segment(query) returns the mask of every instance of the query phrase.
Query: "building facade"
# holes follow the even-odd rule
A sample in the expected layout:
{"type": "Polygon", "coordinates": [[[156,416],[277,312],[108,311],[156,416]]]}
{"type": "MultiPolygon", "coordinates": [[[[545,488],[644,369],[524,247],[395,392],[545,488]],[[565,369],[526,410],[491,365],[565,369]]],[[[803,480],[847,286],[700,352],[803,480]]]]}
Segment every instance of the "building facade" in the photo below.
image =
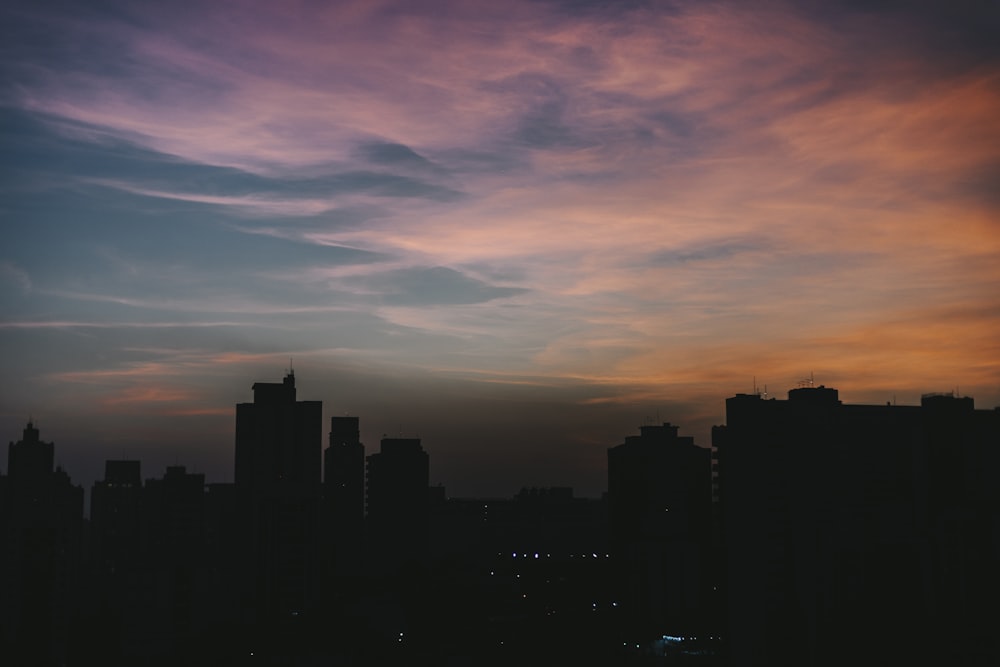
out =
{"type": "Polygon", "coordinates": [[[351,416],[330,417],[329,445],[324,454],[324,477],[323,486],[324,508],[323,526],[326,537],[328,574],[337,577],[349,576],[360,571],[363,553],[365,499],[365,451],[360,439],[359,418],[351,416]]]}
{"type": "Polygon", "coordinates": [[[407,562],[421,562],[425,557],[428,526],[429,474],[429,457],[422,447],[420,438],[382,438],[379,452],[367,456],[367,524],[369,532],[369,550],[372,562],[388,568],[397,567],[407,562]]]}
{"type": "Polygon", "coordinates": [[[706,628],[710,617],[710,588],[712,485],[711,451],[694,444],[693,437],[678,436],[678,427],[668,423],[658,426],[642,426],[639,435],[627,437],[624,443],[608,450],[608,504],[611,553],[627,613],[632,617],[641,635],[649,637],[692,635],[706,628]]]}
{"type": "Polygon", "coordinates": [[[919,406],[844,405],[836,390],[822,386],[793,389],[785,401],[743,394],[727,399],[727,424],[712,431],[719,458],[720,497],[726,542],[730,646],[734,665],[829,665],[853,662],[888,664],[927,659],[955,664],[987,664],[998,656],[995,636],[998,550],[998,495],[994,478],[1000,458],[1000,411],[975,410],[972,399],[946,395],[926,395],[919,406]]]}
{"type": "Polygon", "coordinates": [[[72,629],[69,624],[72,609],[77,602],[83,509],[83,488],[73,485],[64,470],[54,466],[54,443],[41,440],[39,430],[29,421],[19,441],[9,443],[7,476],[0,476],[0,625],[0,654],[18,664],[37,661],[57,663],[64,660],[72,629]]]}
{"type": "Polygon", "coordinates": [[[297,400],[294,374],[290,371],[281,383],[257,383],[253,384],[254,402],[236,405],[235,489],[238,499],[242,532],[246,540],[243,565],[247,596],[244,606],[258,621],[266,618],[296,616],[315,607],[318,601],[322,455],[322,402],[297,400]]]}

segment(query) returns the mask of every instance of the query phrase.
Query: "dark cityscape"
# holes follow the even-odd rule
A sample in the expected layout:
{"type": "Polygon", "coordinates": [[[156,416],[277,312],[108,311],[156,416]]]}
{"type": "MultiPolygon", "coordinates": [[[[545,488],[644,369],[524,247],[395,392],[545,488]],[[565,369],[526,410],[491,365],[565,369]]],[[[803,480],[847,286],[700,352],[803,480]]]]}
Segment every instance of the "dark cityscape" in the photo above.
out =
{"type": "Polygon", "coordinates": [[[1000,665],[1000,77],[1000,2],[918,0],[430,0],[3,0],[0,10],[0,434],[10,447],[0,459],[0,667],[328,666],[599,666],[788,667],[1000,665]]]}
{"type": "Polygon", "coordinates": [[[575,497],[572,487],[524,488],[512,498],[454,498],[429,482],[430,459],[419,438],[384,438],[374,452],[360,441],[359,416],[332,416],[325,436],[321,401],[298,400],[293,371],[279,383],[254,382],[252,402],[235,405],[235,483],[213,483],[177,464],[158,477],[144,476],[140,460],[109,460],[90,492],[89,518],[84,519],[84,492],[54,460],[55,448],[30,421],[8,451],[7,474],[0,476],[2,596],[0,653],[19,665],[378,665],[394,663],[422,665],[743,665],[938,664],[993,665],[1000,657],[996,605],[1000,543],[1000,491],[991,481],[1000,464],[1000,409],[975,409],[972,397],[927,393],[919,406],[842,404],[835,389],[803,383],[782,401],[757,392],[726,399],[726,423],[713,428],[711,446],[699,444],[670,423],[647,425],[607,449],[607,492],[600,499],[575,497]]]}

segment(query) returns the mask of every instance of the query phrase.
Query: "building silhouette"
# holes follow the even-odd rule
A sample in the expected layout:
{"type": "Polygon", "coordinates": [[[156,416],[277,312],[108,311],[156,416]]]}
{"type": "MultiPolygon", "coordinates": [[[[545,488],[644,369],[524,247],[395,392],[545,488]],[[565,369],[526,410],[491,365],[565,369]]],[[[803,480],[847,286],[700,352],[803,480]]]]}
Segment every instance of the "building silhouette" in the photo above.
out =
{"type": "Polygon", "coordinates": [[[678,427],[665,422],[659,426],[642,426],[638,436],[627,436],[624,443],[608,450],[608,504],[611,551],[625,608],[639,637],[649,639],[670,636],[690,636],[708,630],[711,610],[712,558],[711,527],[712,503],[712,467],[710,450],[695,445],[692,437],[678,435],[678,427]]]}
{"type": "Polygon", "coordinates": [[[205,478],[203,474],[189,473],[184,466],[168,466],[162,478],[147,479],[143,491],[143,548],[152,592],[149,607],[156,613],[152,621],[159,627],[167,645],[174,646],[185,642],[197,628],[212,622],[204,613],[207,606],[204,593],[210,589],[208,554],[205,550],[205,478]]]}
{"type": "Polygon", "coordinates": [[[8,476],[0,476],[0,615],[0,655],[9,656],[19,664],[54,664],[65,660],[71,633],[71,610],[77,596],[83,508],[83,488],[72,484],[68,475],[60,468],[54,468],[54,444],[40,439],[40,431],[29,421],[19,441],[8,443],[8,476]]]}
{"type": "Polygon", "coordinates": [[[997,633],[1000,574],[1000,409],[977,411],[972,398],[928,393],[917,406],[844,405],[835,389],[809,386],[793,389],[783,401],[742,393],[726,400],[727,424],[712,428],[715,456],[671,424],[645,426],[608,451],[608,492],[602,500],[577,498],[569,487],[525,488],[510,498],[448,498],[444,486],[429,487],[429,457],[418,438],[383,438],[379,451],[365,457],[357,417],[332,417],[327,448],[322,452],[322,404],[298,400],[291,372],[281,382],[253,384],[254,402],[236,405],[235,483],[206,485],[204,476],[177,465],[144,482],[139,460],[106,460],[103,478],[92,485],[90,524],[82,520],[83,492],[55,462],[55,447],[29,422],[19,441],[9,443],[6,474],[0,478],[0,661],[26,665],[291,664],[698,664],[703,665],[1000,664],[997,633]]]}
{"type": "Polygon", "coordinates": [[[712,431],[719,458],[719,492],[726,539],[730,646],[734,665],[902,664],[910,661],[946,664],[995,664],[998,657],[996,631],[998,493],[994,477],[1000,457],[1000,411],[975,410],[972,399],[945,395],[926,395],[919,406],[843,405],[836,390],[822,386],[791,389],[787,402],[739,393],[726,401],[727,424],[712,431]]]}
{"type": "Polygon", "coordinates": [[[323,488],[324,508],[323,527],[326,538],[326,558],[330,576],[341,577],[357,573],[361,568],[363,553],[365,502],[365,451],[360,439],[359,418],[350,416],[330,417],[329,445],[324,454],[324,473],[323,488]]]}
{"type": "Polygon", "coordinates": [[[103,479],[95,482],[91,490],[91,529],[97,563],[102,577],[112,578],[119,577],[133,566],[140,553],[140,540],[142,496],[141,462],[136,460],[106,460],[105,465],[105,474],[103,479]]]}
{"type": "Polygon", "coordinates": [[[322,403],[318,401],[296,401],[295,375],[290,371],[280,383],[254,383],[254,402],[236,405],[235,480],[243,539],[244,608],[250,615],[249,620],[262,621],[269,617],[288,617],[315,608],[318,601],[321,489],[322,403]]]}
{"type": "Polygon", "coordinates": [[[367,456],[367,476],[366,505],[370,555],[377,566],[392,569],[408,562],[421,562],[425,556],[428,525],[429,475],[429,457],[422,447],[420,438],[382,438],[379,452],[367,456]]]}

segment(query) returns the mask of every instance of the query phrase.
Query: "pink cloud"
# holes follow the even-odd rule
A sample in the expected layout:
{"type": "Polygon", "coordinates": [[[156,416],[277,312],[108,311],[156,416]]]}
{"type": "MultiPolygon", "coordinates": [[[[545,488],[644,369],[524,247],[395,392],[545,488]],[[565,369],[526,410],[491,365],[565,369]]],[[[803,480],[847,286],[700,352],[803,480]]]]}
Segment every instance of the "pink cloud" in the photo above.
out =
{"type": "MultiPolygon", "coordinates": [[[[99,34],[122,43],[141,70],[156,73],[156,92],[98,73],[48,72],[22,98],[24,106],[95,125],[186,160],[271,174],[310,174],[349,168],[360,144],[379,140],[407,145],[449,174],[464,197],[449,202],[395,201],[370,193],[317,197],[194,194],[114,182],[117,188],[266,216],[317,216],[346,203],[379,203],[388,213],[361,226],[312,229],[295,238],[380,252],[393,259],[374,266],[300,267],[270,277],[342,287],[347,279],[410,266],[509,267],[515,277],[497,282],[529,291],[498,304],[417,308],[352,305],[398,325],[441,336],[512,342],[475,369],[581,380],[636,388],[633,397],[667,386],[689,389],[705,376],[724,382],[761,370],[787,377],[808,360],[873,384],[966,374],[980,387],[996,383],[998,350],[987,339],[996,322],[947,308],[961,298],[983,305],[1000,287],[1000,241],[995,200],[969,191],[968,181],[1000,161],[1000,72],[982,65],[957,75],[885,34],[885,23],[824,25],[779,4],[751,8],[694,6],[678,12],[622,11],[610,22],[601,14],[561,17],[541,3],[513,3],[500,10],[487,3],[454,3],[432,16],[394,4],[335,3],[316,13],[267,3],[248,13],[208,7],[202,20],[151,33],[129,23],[93,27],[99,34]],[[760,244],[723,257],[658,263],[657,256],[694,257],[692,250],[730,239],[750,239],[760,244]],[[463,171],[458,157],[478,151],[508,159],[507,167],[463,171]],[[888,349],[897,355],[878,372],[871,369],[874,351],[888,349]]],[[[232,313],[340,313],[340,306],[302,307],[193,298],[179,302],[125,304],[232,313]]],[[[430,368],[456,370],[436,357],[419,361],[430,368]]]]}

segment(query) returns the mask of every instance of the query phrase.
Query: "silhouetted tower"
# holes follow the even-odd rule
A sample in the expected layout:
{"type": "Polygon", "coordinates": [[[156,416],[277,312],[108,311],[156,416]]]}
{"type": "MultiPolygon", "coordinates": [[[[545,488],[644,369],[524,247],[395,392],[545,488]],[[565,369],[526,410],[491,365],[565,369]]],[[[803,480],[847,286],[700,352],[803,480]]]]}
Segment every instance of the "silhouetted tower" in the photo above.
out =
{"type": "Polygon", "coordinates": [[[287,616],[312,608],[317,600],[321,483],[322,403],[318,401],[296,401],[295,376],[290,371],[281,383],[257,383],[253,384],[254,402],[236,405],[235,484],[247,539],[247,575],[255,584],[246,606],[260,619],[270,615],[287,616]]]}
{"type": "Polygon", "coordinates": [[[328,552],[334,574],[340,576],[356,573],[360,567],[363,549],[365,458],[364,447],[360,440],[359,421],[357,416],[331,417],[329,445],[324,454],[324,479],[323,486],[325,513],[324,527],[328,537],[328,552]]]}
{"type": "Polygon", "coordinates": [[[38,429],[29,421],[20,441],[8,443],[8,476],[0,479],[0,541],[0,641],[6,646],[5,655],[17,664],[58,662],[65,659],[68,613],[72,587],[76,582],[73,576],[79,555],[79,540],[83,511],[83,488],[72,485],[68,475],[60,468],[53,469],[54,444],[40,440],[38,429]]]}
{"type": "Polygon", "coordinates": [[[236,405],[235,483],[238,488],[255,495],[266,494],[318,496],[321,479],[321,429],[322,403],[318,401],[296,401],[295,376],[290,371],[281,383],[255,383],[252,387],[255,402],[236,405]]]}
{"type": "Polygon", "coordinates": [[[91,508],[90,512],[94,573],[93,628],[91,634],[98,635],[90,640],[106,646],[106,650],[113,652],[123,650],[123,645],[134,637],[134,631],[143,623],[134,611],[136,607],[149,608],[134,601],[143,598],[148,590],[140,584],[142,564],[141,532],[142,524],[142,497],[141,464],[139,460],[106,460],[104,478],[94,482],[91,491],[91,508]]]}
{"type": "Polygon", "coordinates": [[[391,568],[408,561],[420,561],[424,558],[428,526],[429,456],[423,449],[419,438],[382,438],[380,452],[367,456],[367,515],[372,553],[375,562],[391,568]]]}
{"type": "Polygon", "coordinates": [[[653,639],[663,634],[692,635],[705,629],[709,608],[707,564],[710,556],[712,496],[711,451],[694,444],[693,438],[678,436],[678,427],[666,423],[661,426],[642,426],[639,436],[628,436],[624,444],[608,449],[608,491],[610,547],[623,584],[626,609],[637,629],[653,639]]]}
{"type": "Polygon", "coordinates": [[[39,431],[30,420],[24,429],[21,441],[9,443],[8,456],[8,474],[17,487],[22,488],[27,492],[31,489],[38,490],[42,482],[52,474],[54,466],[54,443],[41,441],[39,431]]]}
{"type": "Polygon", "coordinates": [[[91,494],[91,522],[97,558],[102,576],[115,577],[133,566],[139,555],[140,539],[142,484],[141,479],[141,462],[137,460],[106,460],[104,479],[94,482],[91,494]]]}
{"type": "Polygon", "coordinates": [[[143,524],[145,553],[150,570],[162,584],[161,592],[155,599],[165,626],[161,631],[168,629],[176,643],[188,638],[203,607],[197,595],[209,586],[206,574],[209,565],[205,547],[205,479],[203,474],[188,473],[184,466],[168,466],[162,479],[147,479],[143,492],[143,524]]]}

